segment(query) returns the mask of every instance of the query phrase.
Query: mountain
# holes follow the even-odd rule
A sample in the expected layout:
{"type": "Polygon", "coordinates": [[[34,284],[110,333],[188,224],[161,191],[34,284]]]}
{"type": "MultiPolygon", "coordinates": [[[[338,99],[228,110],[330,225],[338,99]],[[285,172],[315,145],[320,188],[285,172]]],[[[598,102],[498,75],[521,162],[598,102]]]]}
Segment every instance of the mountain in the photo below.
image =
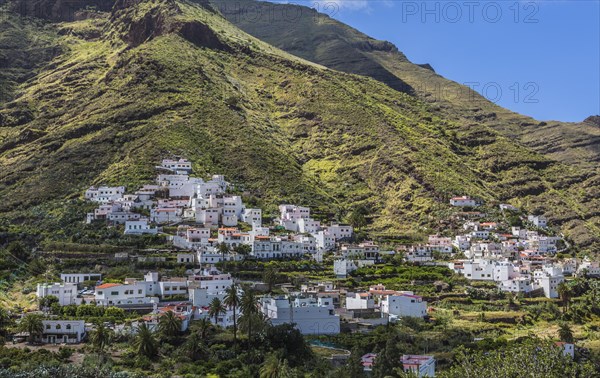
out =
{"type": "Polygon", "coordinates": [[[437,75],[429,64],[414,64],[390,42],[376,40],[349,26],[307,7],[301,5],[243,0],[233,2],[225,0],[213,0],[212,2],[228,20],[246,32],[287,52],[336,70],[372,77],[396,89],[402,82],[407,93],[416,94],[423,100],[435,104],[434,111],[438,110],[439,115],[466,122],[474,121],[484,123],[510,137],[529,146],[553,159],[571,164],[581,164],[595,167],[600,159],[600,127],[592,122],[573,123],[557,122],[541,122],[509,111],[493,103],[466,87],[437,75]]]}
{"type": "MultiPolygon", "coordinates": [[[[428,99],[420,88],[421,80],[445,80],[429,69],[412,64],[389,43],[374,41],[354,44],[354,51],[341,42],[334,45],[339,52],[361,51],[370,61],[357,60],[348,68],[326,66],[345,62],[325,61],[293,51],[285,52],[264,36],[253,37],[223,17],[216,3],[167,0],[115,0],[112,4],[56,0],[11,0],[2,5],[7,12],[0,25],[0,79],[6,86],[0,109],[0,229],[59,239],[69,237],[69,226],[82,219],[75,201],[89,184],[125,184],[131,188],[153,179],[156,161],[167,155],[182,155],[192,160],[197,174],[224,173],[270,210],[284,200],[311,206],[319,213],[340,216],[359,205],[371,209],[370,228],[374,235],[416,238],[439,228],[439,220],[449,215],[448,198],[463,193],[492,203],[509,202],[535,213],[544,213],[582,248],[594,249],[600,237],[598,195],[600,183],[587,159],[572,164],[526,142],[526,132],[504,123],[503,118],[528,119],[487,103],[467,108],[465,103],[428,99]]],[[[362,35],[355,31],[347,37],[358,38],[362,35]]]]}

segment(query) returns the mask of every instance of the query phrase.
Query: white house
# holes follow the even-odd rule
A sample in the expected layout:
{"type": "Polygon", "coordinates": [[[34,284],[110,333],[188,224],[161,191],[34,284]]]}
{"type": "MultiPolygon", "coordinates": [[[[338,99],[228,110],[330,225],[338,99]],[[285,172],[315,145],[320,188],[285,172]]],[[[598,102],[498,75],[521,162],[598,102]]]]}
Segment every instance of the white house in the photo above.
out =
{"type": "Polygon", "coordinates": [[[125,226],[124,234],[140,235],[145,234],[158,234],[158,230],[155,226],[154,228],[149,225],[147,219],[142,219],[135,221],[126,221],[125,226]]]}
{"type": "Polygon", "coordinates": [[[379,246],[370,241],[366,241],[357,245],[344,244],[341,248],[341,256],[345,258],[354,259],[379,260],[379,246]]]}
{"type": "Polygon", "coordinates": [[[547,226],[547,220],[545,216],[541,215],[539,216],[529,215],[527,219],[530,222],[537,227],[542,228],[546,228],[547,226]]]}
{"type": "Polygon", "coordinates": [[[94,298],[97,305],[102,306],[116,306],[139,305],[157,303],[159,299],[147,295],[148,288],[146,282],[133,282],[135,283],[126,284],[108,283],[97,286],[96,285],[94,298]]]}
{"type": "Polygon", "coordinates": [[[306,233],[313,234],[317,232],[321,229],[321,225],[319,221],[312,219],[306,219],[302,218],[297,221],[298,226],[298,230],[297,231],[301,233],[306,233]]]}
{"type": "Polygon", "coordinates": [[[518,210],[515,206],[508,204],[500,204],[499,206],[500,210],[518,211],[518,210]]]}
{"type": "Polygon", "coordinates": [[[358,269],[358,268],[354,260],[346,259],[334,259],[334,274],[339,278],[346,278],[348,274],[358,269]]]}
{"type": "Polygon", "coordinates": [[[85,324],[84,320],[42,320],[43,330],[41,340],[43,343],[56,344],[73,344],[82,342],[85,336],[85,324]]]}
{"type": "Polygon", "coordinates": [[[333,298],[297,298],[294,300],[281,296],[279,297],[263,297],[261,300],[261,311],[270,321],[272,325],[289,324],[294,324],[297,329],[303,334],[312,334],[316,335],[323,334],[338,334],[340,331],[340,317],[334,313],[333,298]]]}
{"type": "Polygon", "coordinates": [[[313,235],[315,238],[317,246],[318,249],[324,251],[328,251],[334,248],[336,240],[334,236],[329,234],[326,230],[321,230],[314,234],[313,235]]]}
{"type": "Polygon", "coordinates": [[[574,347],[575,347],[573,343],[561,342],[556,342],[555,345],[560,348],[563,349],[563,353],[565,356],[569,356],[572,358],[576,357],[575,356],[575,351],[574,347]]]}
{"type": "Polygon", "coordinates": [[[139,213],[135,213],[126,211],[114,211],[110,213],[109,213],[107,217],[108,221],[109,221],[115,224],[125,224],[127,221],[132,220],[138,220],[142,217],[139,213]]]}
{"type": "Polygon", "coordinates": [[[348,225],[332,224],[330,226],[326,227],[326,231],[329,235],[333,236],[336,241],[342,239],[347,239],[352,238],[353,234],[353,227],[348,225]]]}
{"type": "Polygon", "coordinates": [[[435,360],[433,356],[421,355],[403,355],[401,358],[401,362],[403,366],[403,370],[406,372],[410,372],[416,374],[418,378],[427,377],[435,377],[435,360]]]}
{"type": "Polygon", "coordinates": [[[172,159],[163,159],[160,166],[155,167],[158,168],[163,169],[178,173],[191,173],[192,170],[192,166],[190,161],[186,159],[181,158],[176,160],[172,159]]]}
{"type": "Polygon", "coordinates": [[[469,235],[456,235],[454,239],[453,244],[456,248],[463,252],[469,249],[470,247],[471,236],[469,235]]]}
{"type": "Polygon", "coordinates": [[[547,298],[559,298],[558,289],[558,285],[564,281],[564,277],[561,268],[550,265],[548,265],[539,270],[534,271],[534,280],[537,287],[543,288],[544,294],[547,298]]]}
{"type": "Polygon", "coordinates": [[[254,226],[259,227],[262,225],[262,211],[261,209],[253,208],[245,208],[242,212],[240,219],[243,222],[250,224],[254,227],[254,226]]]}
{"type": "Polygon", "coordinates": [[[348,310],[366,310],[375,308],[375,303],[374,296],[368,292],[362,293],[347,293],[346,297],[346,301],[345,308],[348,310]]]}
{"type": "Polygon", "coordinates": [[[596,261],[592,261],[588,258],[586,257],[579,266],[576,271],[578,274],[582,274],[585,272],[586,275],[592,277],[599,277],[600,275],[600,263],[596,261]]]}
{"type": "Polygon", "coordinates": [[[77,283],[41,283],[37,285],[37,289],[36,293],[38,298],[43,298],[49,296],[53,296],[58,298],[58,303],[62,306],[78,303],[77,298],[77,283]]]}
{"type": "Polygon", "coordinates": [[[101,273],[61,273],[60,276],[61,280],[66,283],[72,283],[79,284],[88,281],[101,281],[101,273]]]}
{"type": "Polygon", "coordinates": [[[182,220],[182,208],[153,208],[150,213],[150,217],[151,221],[157,223],[161,224],[168,223],[176,223],[182,220]]]}
{"type": "Polygon", "coordinates": [[[450,203],[452,206],[465,207],[474,207],[479,206],[479,202],[467,196],[458,196],[450,199],[450,203]]]}
{"type": "Polygon", "coordinates": [[[428,246],[420,245],[414,245],[416,246],[411,246],[406,250],[404,252],[404,259],[409,262],[424,262],[433,261],[433,255],[432,251],[428,246]]]}
{"type": "Polygon", "coordinates": [[[399,293],[384,296],[381,303],[381,313],[391,315],[398,317],[425,317],[427,314],[427,302],[423,300],[421,296],[414,295],[410,291],[409,293],[397,292],[399,293]]]}
{"type": "Polygon", "coordinates": [[[524,276],[512,278],[508,280],[501,281],[499,284],[499,289],[504,292],[521,293],[528,293],[533,290],[534,290],[533,281],[529,275],[524,275],[524,276]]]}
{"type": "Polygon", "coordinates": [[[125,187],[121,186],[117,187],[113,187],[101,186],[97,188],[92,185],[84,194],[84,198],[91,201],[98,202],[104,204],[114,201],[122,197],[125,191],[125,187]]]}
{"type": "Polygon", "coordinates": [[[177,263],[182,264],[193,264],[195,261],[195,254],[193,253],[178,253],[176,257],[177,261],[177,263]]]}

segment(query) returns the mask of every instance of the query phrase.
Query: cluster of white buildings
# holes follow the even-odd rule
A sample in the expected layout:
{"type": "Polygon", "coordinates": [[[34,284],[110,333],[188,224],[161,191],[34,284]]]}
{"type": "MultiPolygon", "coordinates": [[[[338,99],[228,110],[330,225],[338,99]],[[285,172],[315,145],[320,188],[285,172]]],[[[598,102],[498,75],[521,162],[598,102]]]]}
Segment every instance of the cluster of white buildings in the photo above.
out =
{"type": "MultiPolygon", "coordinates": [[[[556,236],[546,236],[537,231],[519,227],[511,227],[510,232],[500,232],[498,222],[482,222],[470,220],[463,224],[464,233],[450,237],[445,237],[438,235],[430,235],[427,243],[414,245],[400,248],[404,255],[406,261],[418,263],[430,262],[434,260],[434,253],[453,255],[456,252],[460,252],[470,259],[528,259],[541,257],[554,254],[559,251],[557,245],[561,238],[556,236]]],[[[547,228],[546,218],[542,216],[530,216],[526,219],[529,224],[538,228],[547,228]]],[[[517,210],[513,205],[501,204],[500,209],[517,210]]],[[[456,201],[463,200],[472,200],[467,197],[456,197],[456,201]]]]}
{"type": "MultiPolygon", "coordinates": [[[[149,272],[141,279],[127,278],[121,283],[99,283],[93,290],[78,290],[82,283],[89,280],[78,280],[75,274],[62,274],[63,282],[57,283],[42,283],[37,285],[37,296],[41,298],[52,296],[58,298],[58,303],[62,306],[73,304],[95,304],[99,306],[111,306],[129,308],[152,306],[162,300],[168,300],[176,296],[188,298],[197,307],[207,306],[212,298],[217,297],[222,299],[226,288],[232,285],[233,281],[230,274],[223,274],[213,268],[191,271],[187,277],[159,277],[158,272],[149,272]]],[[[82,274],[83,278],[101,276],[94,274],[82,274]]]]}
{"type": "Polygon", "coordinates": [[[386,289],[382,284],[370,287],[368,291],[362,292],[347,292],[345,298],[345,309],[351,311],[357,311],[372,310],[375,312],[380,312],[381,316],[393,321],[403,317],[416,317],[423,318],[427,316],[427,302],[420,296],[416,295],[410,291],[398,291],[386,289]]]}
{"type": "Polygon", "coordinates": [[[475,259],[473,260],[460,260],[449,263],[449,267],[458,273],[471,280],[491,281],[497,283],[500,290],[508,292],[521,293],[526,294],[538,289],[542,290],[544,295],[549,298],[558,298],[558,285],[564,281],[564,275],[561,268],[553,264],[542,264],[517,263],[507,260],[475,259]]]}
{"type": "MultiPolygon", "coordinates": [[[[275,220],[276,225],[289,232],[272,235],[270,228],[262,226],[262,209],[246,207],[240,196],[227,194],[230,185],[222,175],[213,175],[209,181],[189,176],[192,170],[190,161],[183,159],[165,159],[157,168],[160,172],[154,185],[146,185],[132,194],[125,194],[125,187],[91,187],[84,194],[85,199],[99,203],[99,207],[87,216],[87,222],[102,219],[114,225],[123,223],[126,234],[155,234],[159,232],[158,226],[185,223],[179,226],[175,235],[169,237],[175,247],[194,251],[200,264],[214,264],[223,260],[237,260],[242,258],[239,252],[250,249],[249,254],[259,259],[282,259],[310,255],[318,261],[322,259],[323,253],[332,250],[342,242],[350,240],[353,235],[353,228],[347,225],[333,224],[325,226],[310,217],[310,208],[288,204],[279,206],[280,216],[275,220]],[[250,226],[251,230],[242,232],[238,226],[241,221],[250,226]],[[141,216],[141,212],[149,212],[149,217],[141,216]],[[225,254],[222,243],[229,247],[225,254]]],[[[359,246],[367,256],[375,255],[374,246],[359,246]]]]}

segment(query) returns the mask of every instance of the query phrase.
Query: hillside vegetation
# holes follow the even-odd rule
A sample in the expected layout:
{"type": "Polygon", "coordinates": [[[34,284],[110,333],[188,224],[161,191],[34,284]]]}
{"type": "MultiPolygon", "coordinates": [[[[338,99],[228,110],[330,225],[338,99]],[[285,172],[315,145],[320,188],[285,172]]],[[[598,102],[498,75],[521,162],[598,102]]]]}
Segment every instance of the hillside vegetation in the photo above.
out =
{"type": "MultiPolygon", "coordinates": [[[[171,0],[117,0],[111,11],[81,8],[62,18],[52,13],[42,20],[10,12],[0,26],[1,56],[12,65],[0,79],[12,84],[0,108],[0,208],[5,228],[55,236],[63,224],[43,223],[49,219],[66,219],[59,211],[71,205],[63,200],[78,198],[87,186],[98,183],[135,185],[152,180],[158,159],[176,153],[192,160],[197,174],[223,173],[257,197],[268,209],[283,201],[297,202],[340,217],[359,204],[373,211],[370,228],[375,235],[417,236],[437,228],[439,218],[447,214],[449,196],[468,194],[490,202],[507,201],[536,213],[544,213],[579,245],[590,250],[599,239],[599,179],[583,157],[575,164],[529,145],[525,134],[509,135],[512,125],[498,121],[500,115],[524,118],[504,110],[496,110],[496,121],[480,119],[492,105],[469,110],[451,102],[428,101],[424,95],[413,96],[422,77],[436,74],[422,67],[388,82],[375,75],[358,75],[326,68],[327,62],[305,55],[294,56],[266,43],[240,30],[221,15],[215,5],[171,0]],[[11,56],[28,56],[18,61],[11,56]]],[[[367,69],[395,71],[382,57],[403,55],[384,43],[373,43],[371,57],[381,56],[380,64],[367,69]]],[[[29,10],[9,2],[4,7],[30,15],[29,10]]],[[[398,58],[394,64],[417,66],[398,58]]]]}

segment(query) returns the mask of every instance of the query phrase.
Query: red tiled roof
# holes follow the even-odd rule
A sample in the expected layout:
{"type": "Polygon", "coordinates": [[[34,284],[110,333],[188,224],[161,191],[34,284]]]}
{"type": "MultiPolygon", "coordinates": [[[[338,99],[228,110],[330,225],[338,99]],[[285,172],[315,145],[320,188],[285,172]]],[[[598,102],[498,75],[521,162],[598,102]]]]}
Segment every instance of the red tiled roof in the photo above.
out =
{"type": "Polygon", "coordinates": [[[101,285],[100,285],[95,288],[98,289],[105,289],[118,286],[121,286],[121,284],[113,283],[106,283],[101,285]]]}

